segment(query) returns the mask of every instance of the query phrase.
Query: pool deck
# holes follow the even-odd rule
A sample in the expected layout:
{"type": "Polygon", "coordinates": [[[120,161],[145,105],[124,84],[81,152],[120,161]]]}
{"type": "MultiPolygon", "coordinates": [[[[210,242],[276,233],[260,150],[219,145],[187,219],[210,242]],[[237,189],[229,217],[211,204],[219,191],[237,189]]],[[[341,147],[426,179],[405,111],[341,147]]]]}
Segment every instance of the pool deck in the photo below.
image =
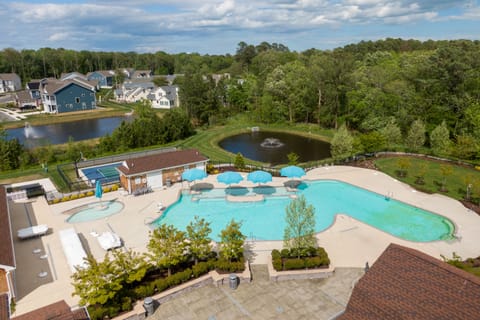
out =
{"type": "MultiPolygon", "coordinates": [[[[125,247],[140,252],[145,252],[150,229],[148,223],[161,215],[157,208],[158,202],[167,207],[174,203],[183,188],[188,188],[188,183],[175,183],[172,187],[139,196],[126,195],[122,190],[103,194],[102,201],[117,200],[125,203],[125,208],[119,213],[100,220],[71,224],[64,221],[68,216],[62,212],[72,208],[99,200],[93,197],[85,198],[49,206],[42,197],[26,202],[15,203],[10,202],[17,268],[17,290],[19,294],[15,315],[19,315],[45,305],[63,299],[71,306],[78,304],[78,297],[72,297],[71,272],[62,249],[58,235],[60,230],[73,227],[79,234],[86,250],[91,252],[96,259],[103,259],[105,252],[92,234],[112,231],[118,234],[124,242],[125,247]],[[53,231],[45,236],[22,241],[15,237],[16,231],[31,224],[47,224],[53,231]],[[40,272],[48,272],[47,277],[39,277],[40,272]]],[[[475,257],[479,255],[478,242],[480,231],[480,216],[464,207],[460,202],[439,194],[428,195],[414,190],[410,187],[378,171],[344,166],[331,166],[312,169],[302,180],[330,179],[344,181],[407,203],[442,215],[452,220],[456,227],[457,239],[446,241],[437,241],[426,243],[417,243],[400,239],[342,214],[337,215],[335,222],[329,229],[317,235],[319,245],[326,249],[335,268],[363,268],[368,261],[371,266],[388,245],[392,242],[419,250],[438,258],[443,255],[451,258],[453,251],[462,257],[475,257]]],[[[271,250],[282,247],[282,241],[257,241],[248,238],[252,265],[266,264],[271,250]]],[[[226,186],[217,182],[216,175],[211,175],[201,181],[222,188],[226,186]]],[[[274,177],[269,186],[281,186],[289,179],[274,177]]],[[[246,187],[255,187],[253,183],[244,180],[240,185],[246,187]]],[[[278,217],[283,220],[284,211],[278,217]]]]}

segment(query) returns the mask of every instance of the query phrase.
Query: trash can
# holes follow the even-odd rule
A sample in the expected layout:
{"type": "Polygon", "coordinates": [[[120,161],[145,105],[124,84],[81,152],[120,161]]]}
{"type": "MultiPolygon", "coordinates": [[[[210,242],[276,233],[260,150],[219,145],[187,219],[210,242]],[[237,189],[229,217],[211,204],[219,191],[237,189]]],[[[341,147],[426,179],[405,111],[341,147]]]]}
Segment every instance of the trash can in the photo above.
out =
{"type": "Polygon", "coordinates": [[[237,288],[238,284],[238,278],[236,274],[230,274],[229,277],[229,284],[231,289],[234,290],[237,288]]]}
{"type": "Polygon", "coordinates": [[[167,187],[171,187],[172,183],[171,179],[167,179],[166,181],[166,185],[167,187]]]}
{"type": "Polygon", "coordinates": [[[144,303],[143,306],[146,312],[146,315],[147,317],[153,315],[154,311],[154,302],[152,298],[151,297],[147,297],[144,299],[144,303]]]}

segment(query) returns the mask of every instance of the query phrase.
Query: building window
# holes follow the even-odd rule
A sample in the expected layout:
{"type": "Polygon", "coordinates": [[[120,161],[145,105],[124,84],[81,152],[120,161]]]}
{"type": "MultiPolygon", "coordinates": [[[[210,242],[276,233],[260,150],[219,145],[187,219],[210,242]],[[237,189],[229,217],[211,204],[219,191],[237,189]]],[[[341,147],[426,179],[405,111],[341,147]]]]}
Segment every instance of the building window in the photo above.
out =
{"type": "Polygon", "coordinates": [[[75,103],[78,103],[76,104],[80,103],[80,97],[75,97],[75,103]]]}
{"type": "Polygon", "coordinates": [[[85,97],[85,93],[82,93],[81,96],[84,97],[85,97]]]}

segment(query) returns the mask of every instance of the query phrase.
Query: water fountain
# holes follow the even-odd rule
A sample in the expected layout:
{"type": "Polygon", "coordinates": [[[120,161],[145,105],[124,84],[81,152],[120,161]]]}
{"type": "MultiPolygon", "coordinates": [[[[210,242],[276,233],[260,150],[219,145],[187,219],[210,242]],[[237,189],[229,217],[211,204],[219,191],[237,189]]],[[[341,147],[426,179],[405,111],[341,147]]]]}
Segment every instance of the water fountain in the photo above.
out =
{"type": "Polygon", "coordinates": [[[24,135],[26,139],[28,139],[33,138],[31,139],[39,138],[39,134],[36,131],[30,124],[29,122],[25,122],[24,131],[24,135]]]}
{"type": "Polygon", "coordinates": [[[265,148],[278,148],[284,145],[279,139],[275,138],[266,138],[260,145],[265,148]]]}

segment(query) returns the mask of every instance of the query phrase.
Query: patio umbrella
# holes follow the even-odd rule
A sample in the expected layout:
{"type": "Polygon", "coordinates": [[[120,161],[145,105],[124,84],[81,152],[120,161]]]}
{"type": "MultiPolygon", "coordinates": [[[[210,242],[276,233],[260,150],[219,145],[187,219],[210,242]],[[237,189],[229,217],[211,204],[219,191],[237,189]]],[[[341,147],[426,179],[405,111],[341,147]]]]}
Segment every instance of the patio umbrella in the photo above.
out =
{"type": "Polygon", "coordinates": [[[280,175],[284,177],[293,178],[297,177],[299,178],[305,175],[306,174],[303,168],[296,166],[292,165],[282,168],[280,171],[280,175]]]}
{"type": "Polygon", "coordinates": [[[256,171],[250,172],[247,177],[247,180],[252,182],[255,183],[264,183],[272,181],[272,175],[268,172],[260,170],[258,170],[256,171]]]}
{"type": "Polygon", "coordinates": [[[101,200],[103,193],[103,191],[100,180],[97,180],[96,182],[95,193],[95,197],[99,198],[100,203],[101,205],[101,200]]]}
{"type": "Polygon", "coordinates": [[[217,181],[228,185],[232,184],[236,184],[243,180],[243,178],[240,173],[232,171],[225,171],[217,176],[217,181]]]}
{"type": "Polygon", "coordinates": [[[192,181],[204,179],[207,175],[205,171],[203,169],[193,168],[194,169],[189,169],[183,172],[182,175],[181,174],[183,180],[186,180],[190,182],[192,181]]]}

